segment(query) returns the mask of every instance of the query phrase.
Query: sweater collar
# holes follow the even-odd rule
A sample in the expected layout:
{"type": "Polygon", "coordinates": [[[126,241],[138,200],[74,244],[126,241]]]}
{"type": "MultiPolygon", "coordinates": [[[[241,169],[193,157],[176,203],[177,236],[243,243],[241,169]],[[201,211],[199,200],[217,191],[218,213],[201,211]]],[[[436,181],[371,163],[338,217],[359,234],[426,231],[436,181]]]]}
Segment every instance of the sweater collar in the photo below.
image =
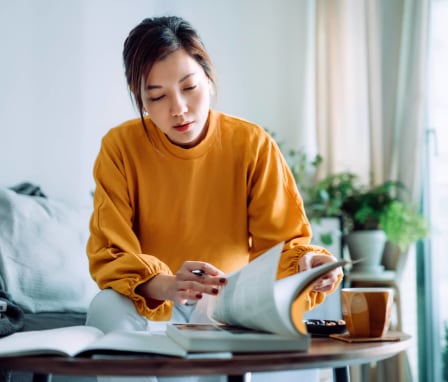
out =
{"type": "Polygon", "coordinates": [[[161,150],[179,158],[184,159],[193,159],[204,155],[216,142],[218,130],[218,117],[219,113],[211,109],[210,108],[208,118],[206,124],[207,124],[206,128],[207,130],[206,135],[202,141],[194,147],[188,148],[183,148],[172,143],[162,131],[149,120],[148,127],[150,134],[154,139],[154,145],[161,150]]]}

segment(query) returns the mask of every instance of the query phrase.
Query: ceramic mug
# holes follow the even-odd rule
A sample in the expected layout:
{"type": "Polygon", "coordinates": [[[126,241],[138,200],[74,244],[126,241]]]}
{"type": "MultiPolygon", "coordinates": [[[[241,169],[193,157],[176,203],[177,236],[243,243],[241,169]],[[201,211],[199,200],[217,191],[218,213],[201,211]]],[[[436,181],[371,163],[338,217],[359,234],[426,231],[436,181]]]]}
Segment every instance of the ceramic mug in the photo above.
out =
{"type": "Polygon", "coordinates": [[[348,332],[351,337],[368,337],[372,338],[377,337],[382,337],[388,332],[391,317],[393,301],[393,288],[370,288],[366,287],[364,288],[345,288],[341,289],[341,302],[343,317],[345,321],[348,332]]]}

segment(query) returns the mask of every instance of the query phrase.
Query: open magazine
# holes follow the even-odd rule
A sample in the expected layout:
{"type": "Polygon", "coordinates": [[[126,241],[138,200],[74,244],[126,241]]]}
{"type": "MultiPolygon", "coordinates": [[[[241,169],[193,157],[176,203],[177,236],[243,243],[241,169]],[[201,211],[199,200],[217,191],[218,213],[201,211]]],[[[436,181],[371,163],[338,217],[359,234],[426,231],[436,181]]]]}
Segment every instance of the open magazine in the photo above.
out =
{"type": "Polygon", "coordinates": [[[278,265],[284,244],[280,243],[239,270],[227,276],[227,284],[221,291],[219,295],[210,299],[208,310],[208,316],[215,325],[207,324],[168,324],[167,333],[171,338],[183,346],[198,351],[204,351],[214,343],[220,345],[220,350],[227,350],[233,347],[242,349],[245,344],[244,351],[254,351],[261,348],[271,351],[282,350],[305,350],[309,344],[309,337],[304,320],[308,293],[318,279],[333,269],[346,265],[348,261],[343,260],[319,266],[293,275],[280,280],[276,279],[278,265]]]}
{"type": "Polygon", "coordinates": [[[333,269],[346,265],[349,261],[343,260],[326,264],[287,277],[280,280],[276,279],[278,266],[284,243],[279,243],[241,269],[229,275],[227,285],[222,290],[210,307],[210,315],[213,320],[222,323],[241,326],[278,334],[289,335],[306,334],[306,328],[303,322],[303,317],[306,307],[306,301],[309,290],[317,280],[333,269]]]}
{"type": "Polygon", "coordinates": [[[307,295],[314,282],[332,269],[346,265],[346,260],[320,266],[294,275],[281,280],[276,280],[277,268],[284,243],[280,243],[238,271],[228,275],[228,282],[218,296],[212,298],[208,307],[211,322],[207,324],[187,324],[165,323],[151,327],[151,332],[117,331],[105,334],[95,328],[87,326],[80,326],[16,333],[0,339],[0,356],[15,356],[37,354],[48,354],[68,356],[72,357],[113,351],[146,353],[184,357],[206,357],[227,358],[233,352],[299,351],[308,349],[310,339],[303,320],[307,295]]]}

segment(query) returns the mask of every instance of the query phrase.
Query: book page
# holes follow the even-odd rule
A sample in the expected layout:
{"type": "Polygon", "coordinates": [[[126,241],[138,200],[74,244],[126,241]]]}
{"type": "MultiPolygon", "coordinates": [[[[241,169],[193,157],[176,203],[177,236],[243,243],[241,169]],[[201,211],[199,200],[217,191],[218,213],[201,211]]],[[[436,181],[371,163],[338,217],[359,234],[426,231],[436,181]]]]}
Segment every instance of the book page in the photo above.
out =
{"type": "Polygon", "coordinates": [[[227,284],[221,291],[212,304],[211,318],[219,322],[234,325],[238,325],[284,335],[295,335],[306,334],[302,327],[295,327],[292,317],[291,306],[300,293],[304,292],[313,282],[333,269],[347,264],[346,260],[325,264],[280,280],[276,281],[277,269],[284,243],[280,243],[238,271],[229,275],[227,284]]]}
{"type": "Polygon", "coordinates": [[[83,353],[92,353],[109,350],[114,351],[136,352],[185,357],[187,355],[187,351],[182,348],[175,342],[168,337],[167,337],[165,333],[153,333],[145,331],[123,331],[115,331],[108,333],[89,346],[84,348],[83,353]]]}
{"type": "Polygon", "coordinates": [[[94,342],[104,334],[98,329],[87,326],[73,326],[62,328],[34,331],[18,332],[6,337],[0,338],[0,356],[13,356],[43,354],[50,354],[70,356],[74,356],[85,347],[94,342]]]}
{"type": "MultiPolygon", "coordinates": [[[[285,278],[276,281],[274,287],[274,294],[278,312],[280,317],[292,323],[294,322],[292,308],[293,304],[302,293],[308,293],[308,289],[312,288],[312,284],[327,273],[336,268],[345,266],[349,261],[341,260],[340,261],[328,263],[308,270],[297,273],[285,278]]],[[[304,334],[306,331],[305,326],[302,321],[295,324],[299,325],[296,329],[304,334]]],[[[303,313],[305,313],[305,308],[303,308],[303,313]]]]}
{"type": "Polygon", "coordinates": [[[221,291],[213,303],[213,311],[211,314],[211,318],[219,322],[277,333],[288,334],[299,334],[287,316],[285,319],[280,316],[276,306],[276,302],[274,296],[274,286],[276,279],[278,264],[280,258],[284,243],[282,242],[272,248],[254,260],[238,271],[231,274],[227,277],[227,284],[221,291]]]}

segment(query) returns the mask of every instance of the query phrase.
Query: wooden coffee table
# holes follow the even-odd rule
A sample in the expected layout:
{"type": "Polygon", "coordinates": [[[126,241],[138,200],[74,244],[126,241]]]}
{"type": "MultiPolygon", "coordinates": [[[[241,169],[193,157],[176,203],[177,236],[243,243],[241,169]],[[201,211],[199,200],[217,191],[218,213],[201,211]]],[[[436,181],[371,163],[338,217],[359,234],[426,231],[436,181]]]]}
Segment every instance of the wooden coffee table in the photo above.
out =
{"type": "Polygon", "coordinates": [[[229,382],[239,382],[244,381],[244,374],[251,372],[261,372],[306,369],[312,369],[333,368],[336,382],[346,382],[350,380],[349,373],[349,366],[369,363],[390,358],[406,350],[412,342],[410,335],[401,334],[401,340],[392,342],[348,343],[329,338],[313,338],[309,350],[304,352],[268,353],[235,354],[232,359],[186,359],[174,357],[132,355],[128,354],[117,355],[110,358],[70,358],[50,356],[6,357],[0,359],[0,369],[33,372],[34,376],[33,382],[40,382],[47,381],[49,375],[54,374],[89,376],[107,375],[112,376],[142,376],[147,375],[160,376],[205,375],[221,374],[228,375],[229,382]]]}

